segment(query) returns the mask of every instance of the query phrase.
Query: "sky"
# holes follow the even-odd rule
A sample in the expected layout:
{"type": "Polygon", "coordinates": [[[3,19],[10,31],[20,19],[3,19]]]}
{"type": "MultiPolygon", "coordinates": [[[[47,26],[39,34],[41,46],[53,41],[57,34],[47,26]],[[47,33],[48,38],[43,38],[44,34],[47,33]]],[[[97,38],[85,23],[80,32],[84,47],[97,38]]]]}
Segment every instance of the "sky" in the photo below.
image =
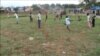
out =
{"type": "Polygon", "coordinates": [[[11,7],[24,6],[31,6],[33,4],[59,4],[57,3],[62,4],[79,4],[81,0],[0,0],[1,1],[0,5],[4,7],[11,7]]]}

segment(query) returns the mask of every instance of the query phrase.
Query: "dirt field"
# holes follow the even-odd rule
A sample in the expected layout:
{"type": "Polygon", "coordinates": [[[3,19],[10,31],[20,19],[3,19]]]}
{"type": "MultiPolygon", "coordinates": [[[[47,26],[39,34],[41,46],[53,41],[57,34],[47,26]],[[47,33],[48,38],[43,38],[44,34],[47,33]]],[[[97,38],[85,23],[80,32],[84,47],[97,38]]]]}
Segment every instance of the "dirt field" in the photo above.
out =
{"type": "Polygon", "coordinates": [[[100,56],[100,19],[96,18],[96,27],[92,28],[93,29],[88,29],[86,21],[86,16],[82,15],[81,16],[81,21],[77,21],[77,15],[70,15],[71,19],[71,27],[70,25],[71,30],[70,32],[67,30],[65,25],[64,24],[65,16],[63,16],[63,19],[54,21],[54,17],[53,15],[49,15],[49,17],[47,21],[45,23],[45,18],[46,17],[42,16],[42,28],[40,29],[37,28],[37,19],[35,14],[32,22],[29,21],[29,17],[20,17],[19,24],[16,24],[16,19],[13,17],[8,18],[4,15],[1,15],[0,18],[0,27],[1,25],[0,34],[0,51],[0,55],[3,56],[100,56]],[[32,40],[29,39],[31,36],[32,40]]]}

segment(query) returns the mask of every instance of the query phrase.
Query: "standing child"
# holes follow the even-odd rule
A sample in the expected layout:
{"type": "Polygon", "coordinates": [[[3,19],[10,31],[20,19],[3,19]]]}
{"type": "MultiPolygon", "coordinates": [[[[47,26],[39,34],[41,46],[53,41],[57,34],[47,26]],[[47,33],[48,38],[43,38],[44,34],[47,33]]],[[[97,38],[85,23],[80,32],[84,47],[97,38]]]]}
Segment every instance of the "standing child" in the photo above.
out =
{"type": "Polygon", "coordinates": [[[38,28],[41,28],[41,13],[39,12],[37,16],[38,16],[38,28]]]}
{"type": "Polygon", "coordinates": [[[48,13],[46,11],[45,16],[45,23],[47,21],[48,17],[48,13]]]}
{"type": "Polygon", "coordinates": [[[81,21],[81,18],[79,14],[78,17],[78,21],[81,21]]]}
{"type": "Polygon", "coordinates": [[[69,29],[70,23],[70,18],[67,16],[66,15],[65,22],[68,30],[70,31],[70,27],[69,29]]]}
{"type": "Polygon", "coordinates": [[[10,17],[9,12],[7,13],[8,19],[10,17]]]}
{"type": "Polygon", "coordinates": [[[60,15],[60,19],[62,19],[62,13],[64,12],[61,12],[60,15]]]}
{"type": "Polygon", "coordinates": [[[91,25],[92,21],[89,13],[87,13],[87,23],[89,28],[91,28],[91,27],[92,23],[91,25]]]}
{"type": "Polygon", "coordinates": [[[93,11],[92,16],[92,27],[95,27],[95,20],[96,14],[95,16],[95,11],[93,11]]]}
{"type": "Polygon", "coordinates": [[[18,25],[19,21],[19,18],[17,13],[15,12],[14,16],[16,17],[16,22],[18,25]]]}
{"type": "Polygon", "coordinates": [[[34,21],[33,20],[31,11],[29,15],[30,19],[30,22],[34,21]]]}

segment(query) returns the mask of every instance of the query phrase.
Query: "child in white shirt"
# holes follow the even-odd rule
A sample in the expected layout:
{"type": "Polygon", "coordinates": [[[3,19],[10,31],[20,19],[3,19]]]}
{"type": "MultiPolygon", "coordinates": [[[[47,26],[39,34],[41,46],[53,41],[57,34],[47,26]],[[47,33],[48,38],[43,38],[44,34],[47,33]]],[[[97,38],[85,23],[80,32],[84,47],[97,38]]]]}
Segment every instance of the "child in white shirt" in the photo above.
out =
{"type": "Polygon", "coordinates": [[[90,15],[91,14],[87,13],[87,24],[90,29],[92,25],[90,24],[92,24],[92,20],[90,15]]]}
{"type": "Polygon", "coordinates": [[[16,12],[14,15],[16,18],[16,22],[18,25],[19,21],[19,18],[16,12]]]}
{"type": "Polygon", "coordinates": [[[68,31],[69,30],[70,32],[70,27],[69,29],[70,23],[70,19],[67,15],[65,21],[68,31]]]}
{"type": "Polygon", "coordinates": [[[41,16],[40,11],[37,16],[38,16],[38,28],[41,28],[41,16]]]}

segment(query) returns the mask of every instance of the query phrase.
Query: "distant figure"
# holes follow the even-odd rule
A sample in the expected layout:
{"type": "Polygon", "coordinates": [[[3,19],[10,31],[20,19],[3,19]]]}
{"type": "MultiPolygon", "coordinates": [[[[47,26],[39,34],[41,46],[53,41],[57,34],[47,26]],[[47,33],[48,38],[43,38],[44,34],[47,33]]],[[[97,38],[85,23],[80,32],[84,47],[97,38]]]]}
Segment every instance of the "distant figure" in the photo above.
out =
{"type": "Polygon", "coordinates": [[[29,15],[30,19],[30,22],[34,21],[33,20],[31,11],[29,15]]]}
{"type": "Polygon", "coordinates": [[[78,21],[81,21],[81,18],[79,14],[78,17],[78,21]]]}
{"type": "Polygon", "coordinates": [[[38,28],[41,28],[41,13],[39,12],[37,16],[38,16],[38,28]]]}
{"type": "Polygon", "coordinates": [[[92,16],[92,27],[95,27],[95,19],[96,15],[94,10],[91,16],[92,16]]]}
{"type": "Polygon", "coordinates": [[[47,21],[48,17],[47,12],[45,14],[45,23],[47,21]]]}
{"type": "Polygon", "coordinates": [[[60,19],[62,19],[62,15],[63,16],[61,12],[60,17],[60,19]]]}
{"type": "Polygon", "coordinates": [[[55,20],[59,19],[59,15],[57,15],[59,14],[55,15],[55,20]]]}
{"type": "Polygon", "coordinates": [[[67,16],[66,15],[65,22],[68,30],[70,31],[70,27],[69,29],[70,23],[70,18],[67,16]]]}
{"type": "Polygon", "coordinates": [[[19,21],[19,18],[17,13],[15,12],[14,16],[16,17],[16,22],[18,25],[19,21]]]}
{"type": "Polygon", "coordinates": [[[55,16],[54,20],[60,19],[59,18],[59,13],[55,12],[55,13],[54,17],[55,16]]]}
{"type": "Polygon", "coordinates": [[[7,13],[8,19],[10,17],[9,12],[7,13]]]}
{"type": "Polygon", "coordinates": [[[87,13],[87,24],[90,29],[92,25],[92,22],[91,17],[89,13],[87,13]]]}

